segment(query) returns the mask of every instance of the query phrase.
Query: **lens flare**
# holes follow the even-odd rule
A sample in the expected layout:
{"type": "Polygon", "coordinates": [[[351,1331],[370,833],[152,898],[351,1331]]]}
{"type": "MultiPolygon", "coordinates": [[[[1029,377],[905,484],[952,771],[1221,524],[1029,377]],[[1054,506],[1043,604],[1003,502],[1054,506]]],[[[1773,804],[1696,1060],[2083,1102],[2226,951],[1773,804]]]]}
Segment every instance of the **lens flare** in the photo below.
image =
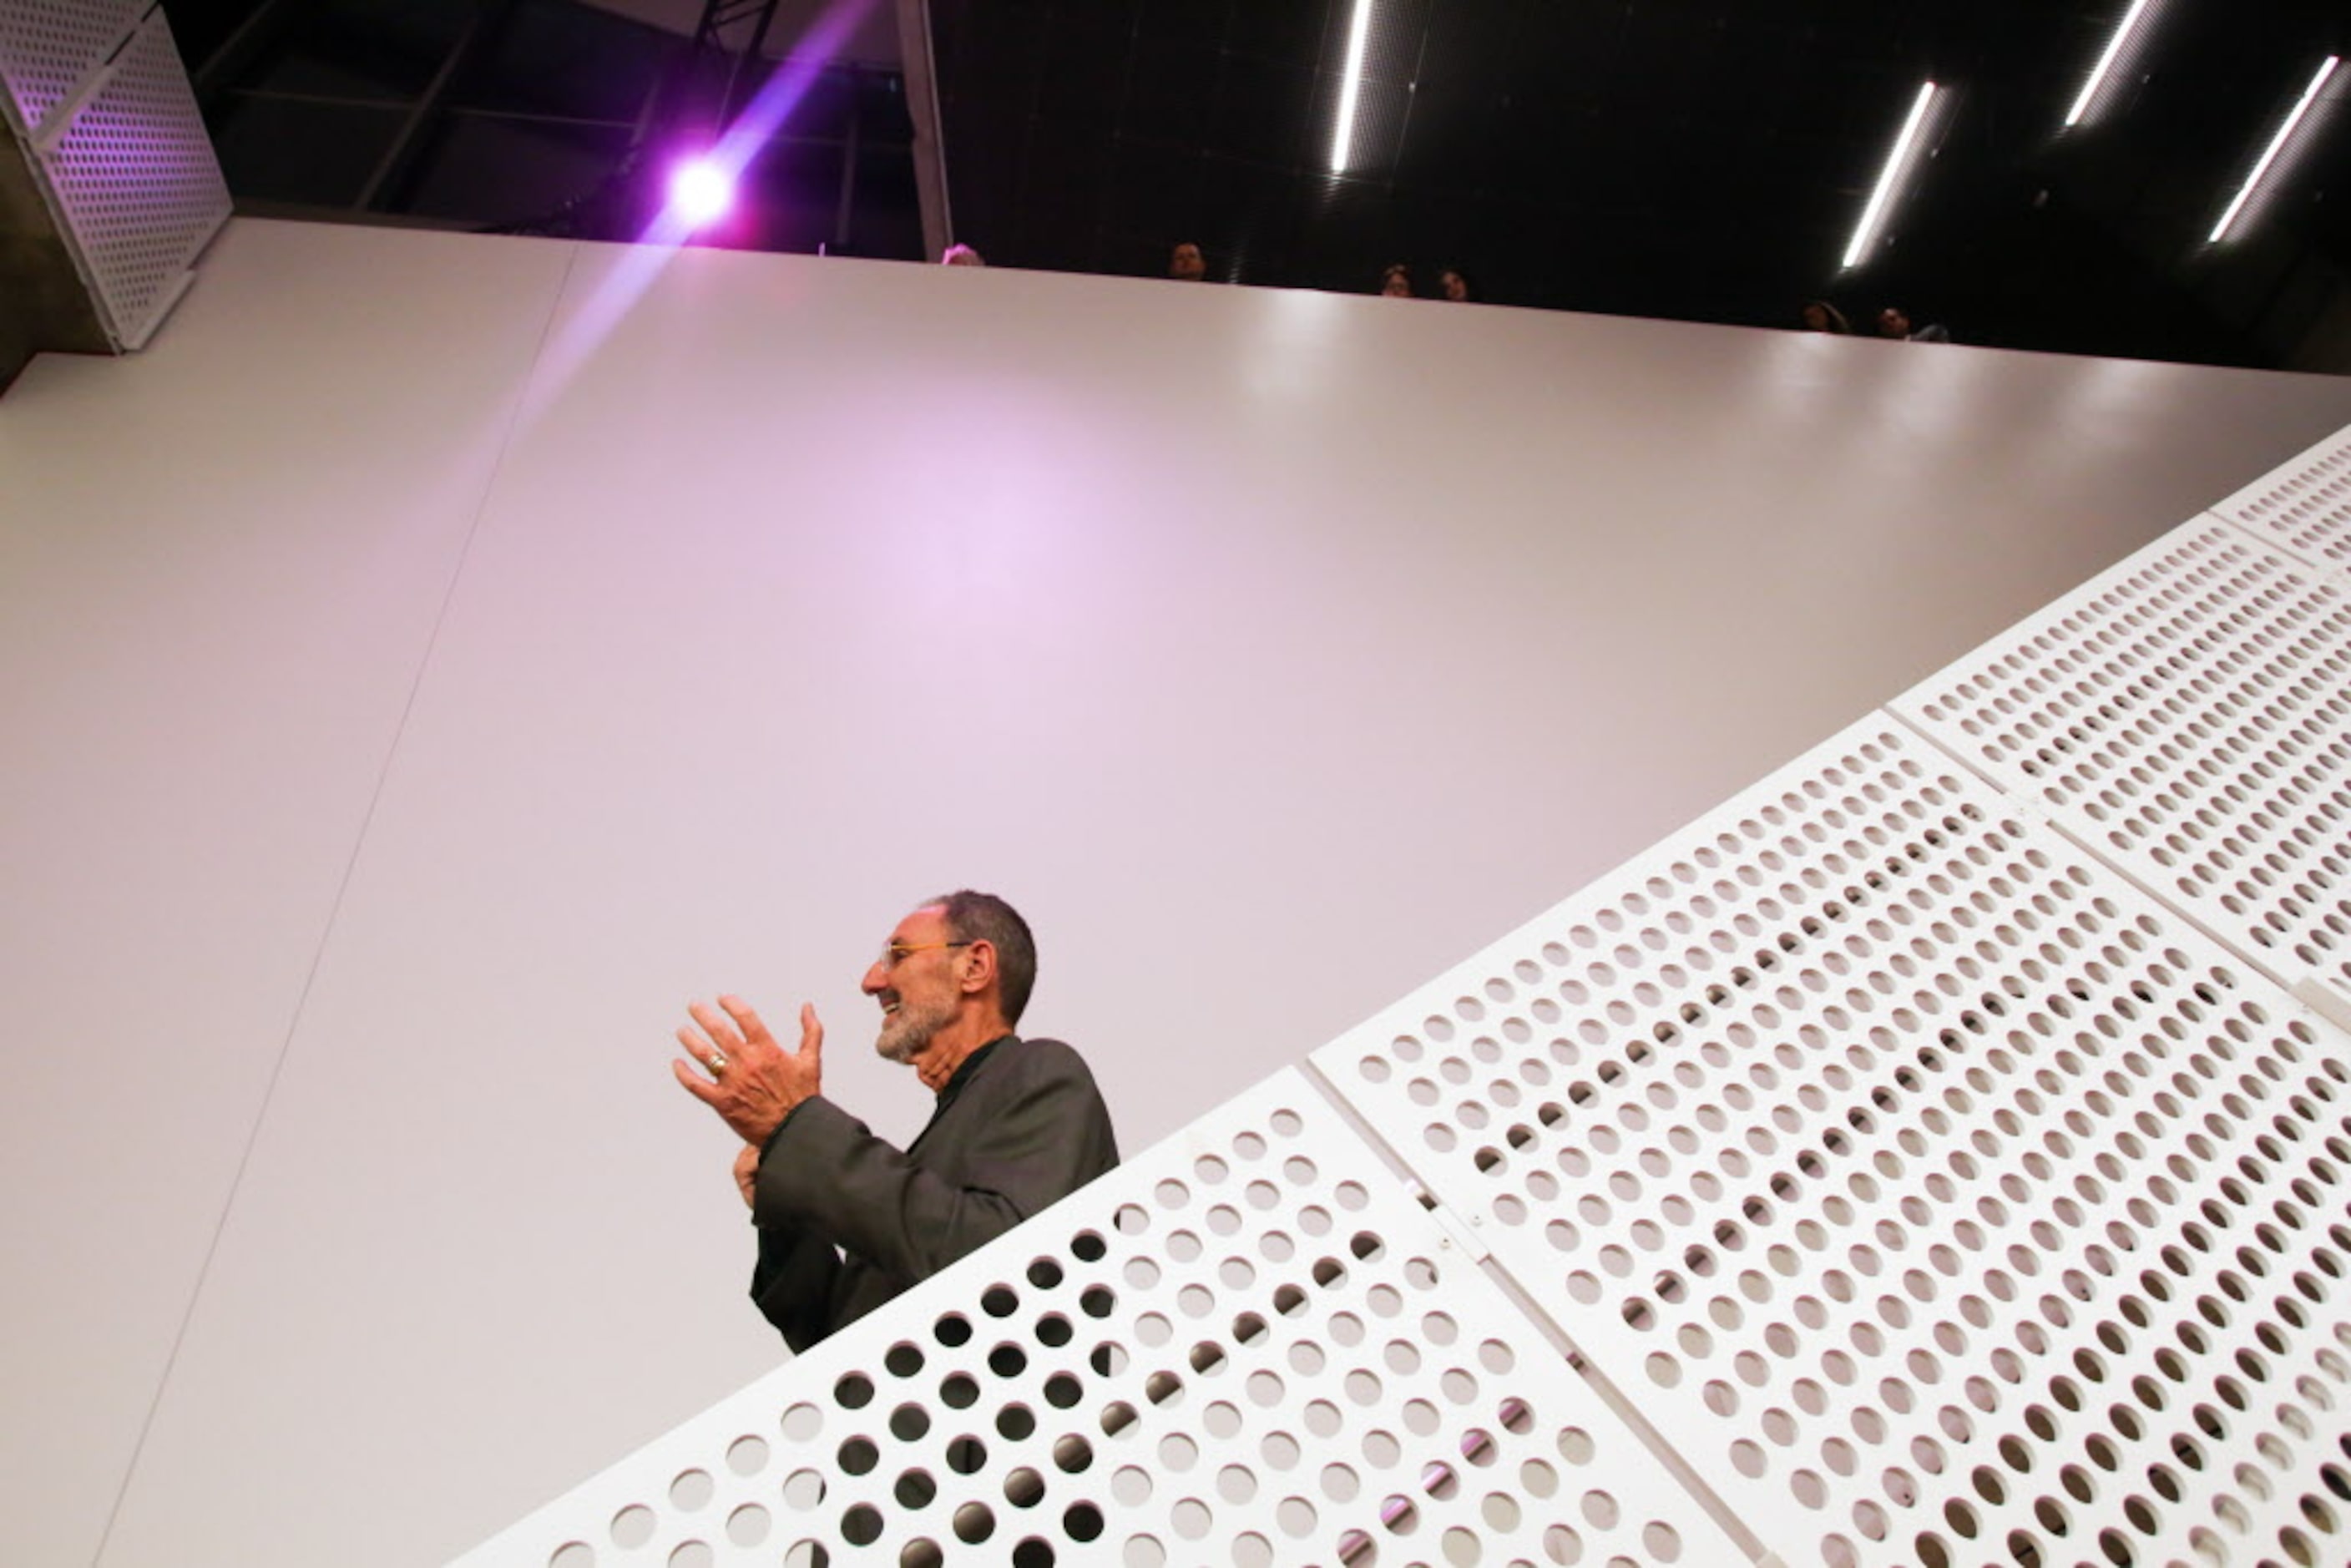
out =
{"type": "Polygon", "coordinates": [[[671,212],[691,227],[700,227],[724,215],[731,205],[734,194],[733,183],[726,172],[708,158],[695,158],[679,164],[671,174],[669,185],[669,205],[671,212]]]}

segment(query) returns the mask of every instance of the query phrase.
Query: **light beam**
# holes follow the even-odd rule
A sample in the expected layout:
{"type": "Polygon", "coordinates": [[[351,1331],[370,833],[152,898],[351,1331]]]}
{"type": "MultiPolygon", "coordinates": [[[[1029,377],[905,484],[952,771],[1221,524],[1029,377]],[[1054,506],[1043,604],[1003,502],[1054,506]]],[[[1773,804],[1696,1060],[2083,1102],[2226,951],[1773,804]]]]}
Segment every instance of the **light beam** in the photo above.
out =
{"type": "Polygon", "coordinates": [[[1938,89],[1936,84],[1928,80],[1922,88],[1886,161],[1878,182],[1844,256],[1842,266],[1848,269],[1855,267],[1866,252],[1884,216],[1938,89]]]}
{"type": "Polygon", "coordinates": [[[2292,134],[2306,116],[2326,81],[2339,65],[2339,57],[2329,55],[2278,130],[2260,159],[2210,235],[2209,242],[2217,243],[2223,237],[2277,158],[2292,134]]]}
{"type": "Polygon", "coordinates": [[[2151,0],[2133,0],[2131,6],[2109,40],[2084,87],[2066,115],[2064,124],[2067,129],[2074,126],[2087,111],[2151,0]]]}
{"type": "Polygon", "coordinates": [[[1347,53],[1331,153],[1331,168],[1333,174],[1343,174],[1348,167],[1358,99],[1363,59],[1366,47],[1373,0],[1355,0],[1350,26],[1347,53]]]}

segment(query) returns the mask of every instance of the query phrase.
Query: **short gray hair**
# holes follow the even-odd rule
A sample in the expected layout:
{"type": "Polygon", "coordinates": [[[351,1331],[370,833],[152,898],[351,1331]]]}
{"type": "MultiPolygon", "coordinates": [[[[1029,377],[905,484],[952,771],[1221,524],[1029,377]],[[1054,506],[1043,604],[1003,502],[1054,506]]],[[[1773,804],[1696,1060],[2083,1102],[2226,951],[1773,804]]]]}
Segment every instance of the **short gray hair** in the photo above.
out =
{"type": "Polygon", "coordinates": [[[957,942],[987,941],[997,953],[1000,1003],[1007,1026],[1017,1025],[1028,1004],[1036,979],[1037,957],[1033,936],[1026,921],[1008,903],[994,894],[963,889],[926,901],[925,906],[941,909],[951,937],[957,942]]]}

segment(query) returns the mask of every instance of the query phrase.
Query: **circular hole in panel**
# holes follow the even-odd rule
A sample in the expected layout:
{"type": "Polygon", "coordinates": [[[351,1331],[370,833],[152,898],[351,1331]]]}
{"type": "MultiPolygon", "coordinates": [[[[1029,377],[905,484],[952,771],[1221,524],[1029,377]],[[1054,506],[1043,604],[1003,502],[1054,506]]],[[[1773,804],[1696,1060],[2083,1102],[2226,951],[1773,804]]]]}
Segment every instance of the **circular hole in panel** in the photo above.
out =
{"type": "Polygon", "coordinates": [[[1206,1504],[1196,1499],[1187,1499],[1177,1501],[1170,1511],[1171,1524],[1178,1535],[1187,1540],[1199,1540],[1207,1533],[1213,1523],[1213,1515],[1206,1504]]]}
{"type": "Polygon", "coordinates": [[[1318,1511],[1307,1499],[1294,1496],[1284,1499],[1276,1510],[1276,1521],[1284,1533],[1295,1539],[1306,1537],[1314,1531],[1319,1521],[1318,1511]]]}
{"type": "Polygon", "coordinates": [[[957,1539],[968,1544],[977,1544],[988,1539],[994,1533],[995,1521],[993,1511],[985,1503],[975,1500],[966,1502],[956,1509],[953,1517],[952,1527],[957,1539]]]}
{"type": "Polygon", "coordinates": [[[1360,1486],[1359,1479],[1353,1468],[1343,1463],[1334,1462],[1324,1466],[1320,1474],[1320,1483],[1326,1496],[1335,1502],[1344,1503],[1352,1501],[1358,1494],[1360,1486]]]}
{"type": "Polygon", "coordinates": [[[1053,1454],[1056,1466],[1066,1473],[1078,1473],[1086,1469],[1092,1461],[1092,1447],[1082,1436],[1069,1433],[1054,1443],[1053,1454]]]}
{"type": "Polygon", "coordinates": [[[946,1462],[949,1469],[960,1476],[977,1473],[987,1463],[987,1449],[980,1438],[965,1434],[950,1440],[946,1446],[946,1462]]]}
{"type": "Polygon", "coordinates": [[[1165,1568],[1166,1557],[1164,1546],[1156,1538],[1146,1534],[1139,1533],[1128,1538],[1123,1550],[1122,1560],[1124,1568],[1165,1568]]]}
{"type": "Polygon", "coordinates": [[[781,1423],[781,1430],[787,1440],[797,1444],[811,1441],[821,1432],[823,1414],[816,1406],[803,1403],[791,1406],[786,1411],[781,1423]]]}
{"type": "Polygon", "coordinates": [[[1115,1472],[1112,1479],[1112,1495],[1122,1506],[1134,1507],[1146,1502],[1152,1494],[1153,1485],[1149,1472],[1138,1466],[1125,1466],[1115,1472]]]}
{"type": "Polygon", "coordinates": [[[898,1406],[890,1416],[889,1426],[893,1436],[903,1441],[915,1441],[926,1435],[932,1422],[928,1411],[919,1405],[909,1403],[898,1406]]]}
{"type": "Polygon", "coordinates": [[[669,1497],[673,1506],[682,1511],[692,1512],[708,1505],[715,1492],[715,1482],[706,1471],[697,1469],[689,1469],[678,1474],[674,1479],[669,1490],[669,1497]]]}
{"type": "Polygon", "coordinates": [[[869,1438],[860,1436],[849,1438],[841,1445],[836,1455],[837,1463],[843,1471],[852,1475],[862,1475],[871,1471],[878,1461],[878,1449],[869,1438]]]}
{"type": "Polygon", "coordinates": [[[1102,1532],[1104,1522],[1099,1508],[1091,1502],[1081,1500],[1069,1505],[1062,1516],[1062,1531],[1071,1539],[1082,1543],[1095,1541],[1102,1532]]]}
{"type": "Polygon", "coordinates": [[[937,1494],[936,1481],[925,1471],[915,1468],[903,1473],[893,1486],[893,1495],[901,1507],[912,1510],[925,1507],[937,1494]]]}
{"type": "Polygon", "coordinates": [[[681,1543],[671,1552],[665,1561],[667,1568],[713,1568],[714,1555],[707,1542],[698,1540],[690,1540],[681,1543]]]}
{"type": "Polygon", "coordinates": [[[880,1512],[870,1505],[861,1503],[853,1506],[843,1514],[840,1528],[842,1538],[853,1546],[867,1546],[878,1540],[883,1531],[883,1520],[880,1512]]]}
{"type": "Polygon", "coordinates": [[[1007,1475],[1002,1489],[1005,1499],[1011,1506],[1024,1510],[1032,1507],[1043,1498],[1045,1491],[1045,1483],[1039,1472],[1029,1467],[1019,1467],[1007,1475]]]}
{"type": "Polygon", "coordinates": [[[634,1550],[643,1547],[652,1541],[657,1523],[656,1516],[652,1510],[641,1504],[632,1504],[622,1508],[613,1516],[609,1527],[609,1534],[613,1544],[626,1550],[634,1550]]]}
{"type": "Polygon", "coordinates": [[[737,1437],[727,1448],[726,1458],[729,1468],[740,1476],[755,1476],[767,1466],[769,1455],[768,1444],[764,1439],[752,1434],[737,1437]]]}
{"type": "Polygon", "coordinates": [[[814,1469],[804,1469],[794,1472],[786,1479],[782,1490],[782,1497],[788,1506],[799,1511],[810,1511],[820,1505],[825,1495],[826,1482],[822,1473],[814,1469]]]}
{"type": "Polygon", "coordinates": [[[899,1560],[900,1568],[942,1568],[944,1562],[944,1552],[937,1543],[926,1537],[917,1537],[909,1541],[902,1550],[899,1560]]]}
{"type": "Polygon", "coordinates": [[[998,1433],[1008,1439],[1017,1441],[1025,1439],[1034,1432],[1036,1426],[1035,1415],[1026,1406],[1014,1404],[1005,1406],[998,1414],[996,1423],[998,1433]]]}
{"type": "Polygon", "coordinates": [[[1258,1488],[1255,1475],[1246,1468],[1238,1465],[1226,1465],[1219,1469],[1217,1479],[1217,1490],[1226,1501],[1237,1504],[1246,1503],[1253,1498],[1258,1488]]]}
{"type": "Polygon", "coordinates": [[[978,1399],[979,1388],[976,1381],[965,1373],[956,1371],[942,1380],[939,1392],[942,1402],[953,1409],[968,1409],[978,1399]]]}

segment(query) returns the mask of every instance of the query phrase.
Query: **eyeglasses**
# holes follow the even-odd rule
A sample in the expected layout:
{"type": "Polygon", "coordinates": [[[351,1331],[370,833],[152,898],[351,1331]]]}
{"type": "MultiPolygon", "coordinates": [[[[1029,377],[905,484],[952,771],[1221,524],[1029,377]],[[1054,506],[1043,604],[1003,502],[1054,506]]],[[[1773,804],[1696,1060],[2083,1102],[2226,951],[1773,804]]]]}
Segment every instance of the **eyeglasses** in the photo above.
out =
{"type": "Polygon", "coordinates": [[[878,961],[884,969],[893,969],[904,957],[922,951],[958,948],[974,945],[974,939],[913,945],[893,942],[886,944],[878,961]]]}

